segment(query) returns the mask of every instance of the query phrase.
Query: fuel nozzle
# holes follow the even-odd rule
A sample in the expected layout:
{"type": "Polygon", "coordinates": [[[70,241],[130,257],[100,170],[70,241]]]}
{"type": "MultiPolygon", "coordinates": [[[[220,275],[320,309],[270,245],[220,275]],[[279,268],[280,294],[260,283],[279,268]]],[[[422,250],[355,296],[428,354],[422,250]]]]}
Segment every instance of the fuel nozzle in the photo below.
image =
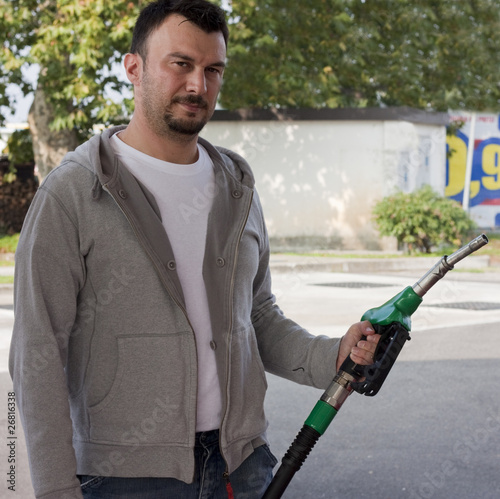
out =
{"type": "Polygon", "coordinates": [[[476,251],[488,243],[488,237],[484,234],[482,234],[449,256],[443,256],[439,262],[433,267],[418,281],[413,285],[413,289],[418,296],[423,297],[429,289],[449,271],[453,269],[456,263],[457,263],[472,253],[476,251]]]}
{"type": "Polygon", "coordinates": [[[417,310],[425,293],[449,271],[453,269],[455,264],[488,243],[488,239],[485,234],[482,234],[449,256],[444,256],[420,279],[413,286],[409,286],[382,305],[369,310],[362,316],[362,320],[368,320],[381,337],[374,356],[374,364],[367,366],[362,366],[354,363],[348,356],[340,369],[357,379],[350,384],[353,390],[368,396],[373,396],[377,394],[398,356],[406,341],[410,340],[411,316],[417,310]]]}

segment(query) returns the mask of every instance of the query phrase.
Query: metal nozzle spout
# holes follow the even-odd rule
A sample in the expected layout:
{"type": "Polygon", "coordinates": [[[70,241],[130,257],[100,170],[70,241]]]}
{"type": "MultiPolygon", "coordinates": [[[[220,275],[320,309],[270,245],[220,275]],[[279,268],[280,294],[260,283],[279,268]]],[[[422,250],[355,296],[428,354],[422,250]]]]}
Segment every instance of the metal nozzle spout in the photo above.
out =
{"type": "Polygon", "coordinates": [[[472,253],[476,251],[488,243],[488,237],[484,234],[482,234],[449,256],[443,256],[440,261],[419,280],[412,286],[415,293],[421,297],[439,280],[450,270],[454,269],[454,265],[472,253]]]}
{"type": "Polygon", "coordinates": [[[451,255],[446,257],[447,263],[453,267],[455,264],[467,256],[476,251],[488,243],[488,239],[485,234],[481,234],[481,235],[477,237],[451,255]]]}

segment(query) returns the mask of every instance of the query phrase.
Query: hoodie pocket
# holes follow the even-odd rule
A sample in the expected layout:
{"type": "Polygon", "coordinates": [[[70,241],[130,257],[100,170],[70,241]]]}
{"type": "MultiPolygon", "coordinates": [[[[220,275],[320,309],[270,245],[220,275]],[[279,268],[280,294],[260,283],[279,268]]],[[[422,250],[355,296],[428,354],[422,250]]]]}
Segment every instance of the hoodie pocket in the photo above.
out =
{"type": "Polygon", "coordinates": [[[106,397],[96,405],[89,407],[90,429],[91,440],[95,442],[117,443],[121,445],[174,443],[181,444],[186,443],[193,423],[194,415],[196,392],[196,366],[191,365],[194,358],[190,333],[180,333],[169,335],[122,336],[117,338],[118,346],[118,363],[115,378],[106,397]]]}

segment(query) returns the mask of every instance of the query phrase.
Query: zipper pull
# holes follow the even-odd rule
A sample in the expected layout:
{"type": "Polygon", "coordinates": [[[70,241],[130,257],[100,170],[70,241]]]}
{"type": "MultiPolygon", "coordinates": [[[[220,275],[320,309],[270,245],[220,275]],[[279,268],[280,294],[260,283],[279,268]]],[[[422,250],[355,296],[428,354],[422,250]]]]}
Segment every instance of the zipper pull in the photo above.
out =
{"type": "Polygon", "coordinates": [[[230,482],[228,470],[223,473],[223,476],[226,482],[226,487],[228,495],[228,499],[234,499],[234,495],[232,487],[230,482]]]}

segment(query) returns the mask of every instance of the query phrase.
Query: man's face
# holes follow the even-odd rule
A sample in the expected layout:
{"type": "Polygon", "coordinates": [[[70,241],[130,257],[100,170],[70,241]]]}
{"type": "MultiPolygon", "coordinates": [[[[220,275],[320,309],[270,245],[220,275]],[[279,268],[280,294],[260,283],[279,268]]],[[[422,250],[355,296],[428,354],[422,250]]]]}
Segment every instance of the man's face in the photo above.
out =
{"type": "Polygon", "coordinates": [[[213,114],[222,80],[226,55],[226,46],[221,32],[206,33],[180,15],[170,15],[157,30],[152,33],[147,43],[148,50],[140,84],[136,89],[136,111],[142,112],[153,132],[162,137],[167,136],[179,138],[187,138],[198,134],[213,114]]]}

